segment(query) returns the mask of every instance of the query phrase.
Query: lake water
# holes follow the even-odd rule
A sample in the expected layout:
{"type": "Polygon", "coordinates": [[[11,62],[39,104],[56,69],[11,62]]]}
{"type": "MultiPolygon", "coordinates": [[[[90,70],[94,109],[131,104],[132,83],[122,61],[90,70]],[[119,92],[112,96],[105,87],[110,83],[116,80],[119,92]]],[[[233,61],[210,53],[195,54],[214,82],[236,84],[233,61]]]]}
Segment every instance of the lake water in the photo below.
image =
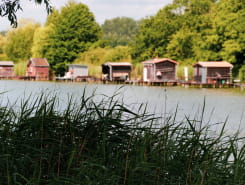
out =
{"type": "Polygon", "coordinates": [[[94,92],[99,95],[103,94],[109,96],[111,96],[117,93],[117,98],[122,99],[128,106],[135,107],[141,103],[146,104],[148,112],[158,115],[166,116],[174,112],[178,106],[177,115],[178,120],[184,119],[186,115],[191,118],[198,118],[204,104],[204,98],[205,100],[205,107],[204,118],[205,122],[216,123],[220,123],[228,119],[227,130],[235,131],[240,128],[244,134],[245,132],[245,91],[241,91],[237,89],[201,89],[178,87],[156,87],[142,86],[124,85],[126,86],[118,85],[87,84],[79,83],[67,83],[45,82],[20,81],[4,80],[0,80],[0,92],[4,92],[1,96],[2,104],[10,102],[10,104],[27,97],[31,95],[32,97],[40,95],[41,93],[52,94],[56,94],[64,104],[70,95],[80,98],[85,88],[88,96],[94,92]]]}

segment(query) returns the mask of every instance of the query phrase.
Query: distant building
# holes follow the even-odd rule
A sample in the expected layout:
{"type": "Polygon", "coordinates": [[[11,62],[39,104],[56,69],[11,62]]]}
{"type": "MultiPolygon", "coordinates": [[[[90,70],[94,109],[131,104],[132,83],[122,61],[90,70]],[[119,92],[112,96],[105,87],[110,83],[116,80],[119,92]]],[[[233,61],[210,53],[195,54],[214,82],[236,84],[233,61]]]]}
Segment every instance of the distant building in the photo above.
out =
{"type": "Polygon", "coordinates": [[[74,64],[69,64],[68,67],[69,65],[69,69],[67,73],[65,74],[65,78],[76,79],[74,78],[81,77],[87,77],[88,75],[88,66],[84,65],[74,64]]]}
{"type": "Polygon", "coordinates": [[[37,80],[48,80],[49,78],[49,64],[45,58],[32,58],[28,61],[27,68],[27,76],[30,77],[35,78],[37,80]]]}
{"type": "Polygon", "coordinates": [[[204,83],[219,83],[221,84],[226,83],[230,83],[231,81],[232,75],[232,71],[233,65],[228,62],[222,61],[208,61],[204,62],[197,62],[197,63],[193,65],[194,69],[194,78],[195,82],[204,83]]]}
{"type": "Polygon", "coordinates": [[[145,61],[142,62],[143,66],[143,81],[146,82],[161,82],[176,81],[176,66],[179,63],[171,59],[165,58],[156,58],[154,59],[153,59],[145,61]]]}
{"type": "Polygon", "coordinates": [[[102,72],[104,76],[104,80],[115,81],[121,81],[130,80],[130,77],[132,68],[132,64],[128,62],[109,62],[102,64],[102,72]]]}
{"type": "Polygon", "coordinates": [[[14,75],[14,63],[11,61],[0,61],[0,78],[12,78],[14,75]]]}

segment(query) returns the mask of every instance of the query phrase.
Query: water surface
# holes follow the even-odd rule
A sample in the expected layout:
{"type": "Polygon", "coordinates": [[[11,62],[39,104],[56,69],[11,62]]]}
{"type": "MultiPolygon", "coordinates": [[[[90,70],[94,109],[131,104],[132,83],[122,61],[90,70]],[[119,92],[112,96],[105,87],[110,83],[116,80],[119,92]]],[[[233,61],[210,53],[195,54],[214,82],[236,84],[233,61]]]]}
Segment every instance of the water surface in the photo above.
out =
{"type": "Polygon", "coordinates": [[[141,103],[146,104],[149,112],[164,116],[170,115],[175,112],[177,107],[177,119],[180,120],[185,118],[185,116],[192,118],[199,118],[205,103],[204,118],[205,122],[216,123],[221,123],[227,121],[227,128],[233,131],[235,131],[240,128],[244,131],[245,127],[245,91],[241,91],[237,89],[207,89],[175,87],[160,87],[138,86],[125,85],[127,86],[115,85],[92,84],[74,83],[39,82],[27,81],[22,81],[2,80],[0,83],[0,92],[4,92],[1,96],[2,104],[9,102],[10,104],[24,98],[33,97],[37,96],[43,93],[54,95],[54,94],[65,104],[69,96],[73,96],[78,98],[82,96],[84,89],[86,89],[86,94],[90,95],[94,92],[99,95],[104,95],[111,96],[118,93],[117,99],[122,99],[128,106],[135,107],[141,103]]]}

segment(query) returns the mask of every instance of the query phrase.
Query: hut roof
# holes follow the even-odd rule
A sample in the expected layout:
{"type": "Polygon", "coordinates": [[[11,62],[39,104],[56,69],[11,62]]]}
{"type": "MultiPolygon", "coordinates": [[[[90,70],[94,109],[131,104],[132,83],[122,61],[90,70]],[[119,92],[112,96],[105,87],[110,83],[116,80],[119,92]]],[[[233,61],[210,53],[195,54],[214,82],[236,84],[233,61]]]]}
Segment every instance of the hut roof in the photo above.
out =
{"type": "Polygon", "coordinates": [[[14,66],[14,63],[11,61],[0,61],[0,66],[14,66]]]}
{"type": "Polygon", "coordinates": [[[80,68],[87,68],[89,67],[85,65],[75,64],[70,64],[67,66],[71,67],[80,68]]]}
{"type": "Polygon", "coordinates": [[[154,63],[152,64],[163,62],[167,62],[167,61],[171,62],[175,64],[177,64],[179,63],[171,59],[165,58],[156,58],[152,59],[145,61],[141,62],[144,64],[154,63]]]}
{"type": "Polygon", "coordinates": [[[49,67],[49,64],[45,58],[31,58],[28,63],[27,66],[28,66],[32,63],[34,66],[39,67],[49,67]]]}
{"type": "Polygon", "coordinates": [[[107,62],[102,65],[107,66],[130,66],[131,68],[132,64],[128,62],[107,62]]]}
{"type": "Polygon", "coordinates": [[[195,66],[210,67],[227,67],[231,68],[234,66],[228,62],[224,61],[206,61],[204,62],[200,61],[193,65],[195,68],[195,66]]]}

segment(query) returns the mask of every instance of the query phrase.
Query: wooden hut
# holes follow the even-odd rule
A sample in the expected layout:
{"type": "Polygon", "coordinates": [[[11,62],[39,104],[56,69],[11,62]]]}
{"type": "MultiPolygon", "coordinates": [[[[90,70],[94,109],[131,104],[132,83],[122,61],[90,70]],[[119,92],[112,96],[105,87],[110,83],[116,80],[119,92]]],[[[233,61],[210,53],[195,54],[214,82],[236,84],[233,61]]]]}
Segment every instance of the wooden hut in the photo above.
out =
{"type": "Polygon", "coordinates": [[[104,80],[115,81],[121,81],[130,80],[130,77],[132,66],[129,62],[109,62],[102,64],[102,72],[104,76],[103,78],[104,80]]]}
{"type": "Polygon", "coordinates": [[[143,66],[143,81],[146,82],[172,82],[176,81],[176,66],[179,63],[171,59],[165,58],[156,58],[146,61],[144,61],[142,62],[143,66]]]}
{"type": "Polygon", "coordinates": [[[12,78],[14,75],[14,63],[11,61],[0,61],[0,78],[12,78]]]}
{"type": "Polygon", "coordinates": [[[88,66],[84,65],[74,64],[68,64],[69,68],[68,72],[66,72],[64,77],[57,77],[56,80],[77,80],[81,79],[80,80],[88,78],[88,66]]]}
{"type": "Polygon", "coordinates": [[[32,58],[28,61],[27,68],[27,77],[36,79],[37,80],[48,80],[49,78],[49,64],[45,58],[32,58]]]}
{"type": "Polygon", "coordinates": [[[197,62],[197,63],[193,65],[194,69],[194,78],[195,82],[199,83],[208,84],[212,84],[216,83],[220,84],[229,83],[231,82],[232,72],[233,65],[228,62],[222,61],[208,61],[204,62],[197,62]]]}
{"type": "Polygon", "coordinates": [[[68,67],[69,65],[69,70],[68,72],[70,73],[72,78],[83,77],[87,77],[88,75],[88,66],[84,65],[74,64],[69,64],[68,67]]]}

